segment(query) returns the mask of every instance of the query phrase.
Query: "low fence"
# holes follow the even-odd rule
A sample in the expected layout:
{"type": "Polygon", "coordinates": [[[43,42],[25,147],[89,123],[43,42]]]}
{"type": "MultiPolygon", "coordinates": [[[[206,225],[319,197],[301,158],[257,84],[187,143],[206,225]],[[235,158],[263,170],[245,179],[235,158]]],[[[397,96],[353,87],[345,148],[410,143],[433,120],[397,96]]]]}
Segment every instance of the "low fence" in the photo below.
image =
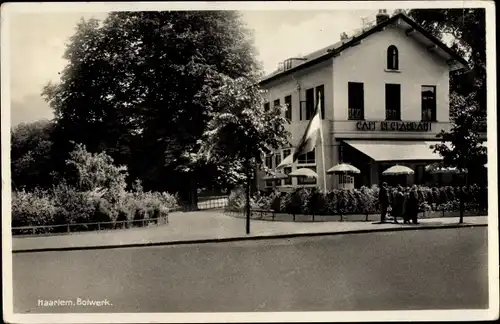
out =
{"type": "Polygon", "coordinates": [[[79,223],[55,225],[32,226],[12,227],[12,235],[29,235],[52,234],[60,234],[76,232],[110,230],[122,228],[143,227],[154,225],[162,225],[168,223],[168,216],[164,217],[136,220],[128,220],[109,222],[99,222],[79,223]]]}
{"type": "MultiPolygon", "coordinates": [[[[322,214],[300,213],[292,214],[284,212],[267,213],[255,212],[254,211],[261,208],[251,208],[251,218],[261,220],[294,221],[298,220],[303,221],[335,221],[337,217],[341,221],[372,221],[380,219],[380,213],[367,213],[363,214],[355,213],[333,214],[322,214]]],[[[452,210],[440,210],[438,211],[431,211],[423,212],[421,211],[417,214],[419,219],[445,218],[448,217],[460,217],[460,211],[452,210]]],[[[246,217],[246,209],[225,209],[224,212],[227,215],[240,218],[246,217]]],[[[479,216],[487,216],[487,210],[464,210],[464,217],[479,216]]],[[[392,219],[392,215],[387,214],[388,219],[392,219]]],[[[398,216],[400,222],[402,218],[398,216]]]]}
{"type": "Polygon", "coordinates": [[[225,195],[221,196],[201,197],[198,200],[198,207],[200,210],[211,209],[215,209],[226,208],[228,204],[228,200],[229,196],[225,195]]]}

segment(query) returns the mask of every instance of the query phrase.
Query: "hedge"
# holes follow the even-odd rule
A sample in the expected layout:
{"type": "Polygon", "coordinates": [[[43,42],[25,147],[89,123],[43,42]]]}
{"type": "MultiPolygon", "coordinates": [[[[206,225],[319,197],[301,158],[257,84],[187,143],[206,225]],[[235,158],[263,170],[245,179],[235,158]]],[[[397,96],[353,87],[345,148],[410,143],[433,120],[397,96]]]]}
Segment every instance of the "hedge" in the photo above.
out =
{"type": "MultiPolygon", "coordinates": [[[[35,233],[50,233],[67,231],[67,229],[58,225],[73,224],[72,229],[80,231],[97,229],[97,225],[85,225],[81,223],[110,222],[112,223],[100,226],[100,228],[115,228],[119,221],[136,220],[136,225],[140,226],[145,223],[142,220],[164,218],[168,215],[169,211],[179,206],[177,196],[162,192],[125,192],[121,193],[118,201],[108,199],[105,193],[97,191],[78,191],[73,187],[63,184],[57,186],[50,190],[35,190],[31,192],[19,191],[12,193],[12,216],[11,220],[12,227],[39,226],[55,226],[36,229],[35,233]]],[[[16,234],[33,233],[33,230],[25,230],[12,232],[16,234]]]]}
{"type": "MultiPolygon", "coordinates": [[[[317,215],[375,214],[380,212],[378,201],[378,187],[371,188],[364,187],[357,189],[350,190],[340,189],[335,189],[331,191],[323,192],[315,188],[299,188],[290,193],[276,191],[268,193],[259,193],[251,197],[251,207],[270,208],[279,213],[317,215]]],[[[421,207],[433,211],[459,211],[460,187],[447,187],[418,187],[417,192],[421,207]]],[[[487,211],[487,188],[476,185],[463,187],[464,193],[465,210],[474,211],[487,211]]],[[[245,204],[244,190],[238,189],[230,193],[228,204],[228,209],[234,211],[243,211],[245,204]]],[[[392,203],[394,192],[390,187],[389,198],[392,203]]],[[[411,188],[402,188],[407,192],[411,188]]]]}

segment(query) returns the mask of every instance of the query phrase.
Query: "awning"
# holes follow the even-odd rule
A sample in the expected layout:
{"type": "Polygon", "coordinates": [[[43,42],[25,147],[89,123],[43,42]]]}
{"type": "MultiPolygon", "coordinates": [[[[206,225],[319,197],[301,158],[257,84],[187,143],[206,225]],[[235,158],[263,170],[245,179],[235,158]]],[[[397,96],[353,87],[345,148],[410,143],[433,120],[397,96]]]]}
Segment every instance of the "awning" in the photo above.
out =
{"type": "Polygon", "coordinates": [[[350,140],[344,142],[376,161],[396,161],[419,160],[443,160],[439,153],[434,153],[430,146],[440,142],[414,141],[380,141],[372,140],[374,141],[360,140],[350,140]]]}

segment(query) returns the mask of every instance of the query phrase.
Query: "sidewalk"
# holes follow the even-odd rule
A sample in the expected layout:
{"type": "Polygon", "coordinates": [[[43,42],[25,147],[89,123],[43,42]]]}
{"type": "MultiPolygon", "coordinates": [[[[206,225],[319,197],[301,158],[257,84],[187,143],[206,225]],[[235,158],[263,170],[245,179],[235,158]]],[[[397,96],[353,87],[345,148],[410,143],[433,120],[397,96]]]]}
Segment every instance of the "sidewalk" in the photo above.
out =
{"type": "Polygon", "coordinates": [[[375,231],[411,230],[467,226],[487,226],[487,216],[471,216],[464,219],[464,224],[458,224],[458,218],[453,217],[422,219],[418,225],[395,224],[391,223],[377,224],[371,221],[367,222],[360,221],[328,222],[274,222],[251,219],[251,234],[247,235],[245,231],[245,219],[232,217],[224,214],[220,211],[213,210],[186,213],[182,212],[176,212],[169,215],[169,224],[150,227],[96,232],[78,233],[63,235],[31,237],[14,237],[12,247],[15,252],[108,248],[127,247],[146,245],[160,245],[196,243],[280,237],[292,237],[297,236],[357,233],[375,231]]]}

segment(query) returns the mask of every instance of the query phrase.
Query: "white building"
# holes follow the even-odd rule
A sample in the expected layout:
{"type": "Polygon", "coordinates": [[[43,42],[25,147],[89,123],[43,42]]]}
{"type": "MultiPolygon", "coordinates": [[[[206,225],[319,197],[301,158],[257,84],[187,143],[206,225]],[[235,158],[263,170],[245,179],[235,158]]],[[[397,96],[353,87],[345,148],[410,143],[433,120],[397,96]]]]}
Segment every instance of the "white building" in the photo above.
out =
{"type": "MultiPolygon", "coordinates": [[[[292,179],[282,180],[280,184],[282,188],[300,185],[323,187],[323,180],[325,176],[327,189],[339,188],[339,182],[354,182],[355,186],[378,184],[382,179],[381,172],[393,164],[404,164],[414,169],[416,174],[407,178],[408,184],[428,182],[430,175],[425,174],[424,167],[431,162],[442,159],[429,148],[441,130],[450,128],[449,103],[449,75],[451,71],[467,68],[467,62],[405,15],[399,14],[389,17],[383,9],[379,11],[376,24],[351,36],[341,35],[341,41],[301,58],[291,58],[284,61],[282,67],[262,80],[260,85],[268,91],[268,105],[287,104],[290,109],[285,113],[292,123],[287,126],[292,136],[291,141],[292,147],[284,148],[266,159],[267,166],[273,168],[291,152],[301,138],[317,102],[317,91],[322,93],[324,143],[313,152],[299,158],[293,166],[284,170],[286,174],[297,168],[307,167],[317,171],[319,180],[292,179]],[[362,172],[354,178],[326,175],[325,170],[340,162],[350,162],[362,172]],[[325,167],[321,164],[324,153],[325,167]]],[[[263,180],[260,172],[258,185],[261,189],[271,186],[271,182],[263,180]]]]}

